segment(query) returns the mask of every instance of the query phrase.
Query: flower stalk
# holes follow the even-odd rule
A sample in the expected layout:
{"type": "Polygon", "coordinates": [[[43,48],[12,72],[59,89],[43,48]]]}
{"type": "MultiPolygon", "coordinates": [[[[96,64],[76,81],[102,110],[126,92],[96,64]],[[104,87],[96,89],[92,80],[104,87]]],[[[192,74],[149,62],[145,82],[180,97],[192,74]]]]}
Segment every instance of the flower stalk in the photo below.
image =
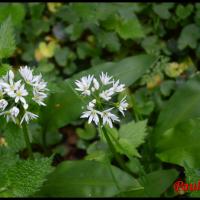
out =
{"type": "Polygon", "coordinates": [[[29,154],[30,158],[33,159],[34,159],[32,150],[30,141],[29,137],[28,128],[26,124],[24,123],[23,122],[22,128],[24,135],[24,137],[26,144],[29,154]]]}
{"type": "Polygon", "coordinates": [[[106,127],[102,127],[102,131],[105,137],[110,149],[114,156],[120,167],[127,172],[127,173],[132,174],[128,167],[125,165],[123,160],[120,156],[116,151],[114,146],[105,128],[106,127]]]}

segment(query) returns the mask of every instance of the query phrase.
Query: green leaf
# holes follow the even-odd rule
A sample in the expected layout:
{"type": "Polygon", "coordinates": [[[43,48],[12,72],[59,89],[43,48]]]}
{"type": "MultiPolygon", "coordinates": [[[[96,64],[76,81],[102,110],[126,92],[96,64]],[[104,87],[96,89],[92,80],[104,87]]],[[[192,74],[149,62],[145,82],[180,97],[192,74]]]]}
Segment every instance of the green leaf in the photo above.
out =
{"type": "Polygon", "coordinates": [[[107,156],[106,152],[99,150],[100,151],[95,151],[91,153],[84,158],[86,160],[93,160],[101,162],[106,162],[107,156]]]}
{"type": "Polygon", "coordinates": [[[53,63],[47,61],[49,60],[46,59],[42,59],[44,60],[41,60],[39,64],[38,69],[41,73],[48,73],[53,71],[55,67],[53,63]]]}
{"type": "Polygon", "coordinates": [[[200,76],[198,75],[196,76],[185,83],[179,88],[165,105],[158,118],[156,126],[154,131],[153,136],[155,142],[160,140],[160,136],[167,130],[174,127],[177,124],[182,121],[185,121],[191,118],[199,117],[200,115],[200,109],[199,105],[200,99],[200,76]]]}
{"type": "Polygon", "coordinates": [[[161,93],[165,96],[169,96],[171,92],[174,88],[175,86],[175,82],[171,80],[167,80],[163,82],[162,83],[160,86],[161,93]]]}
{"type": "Polygon", "coordinates": [[[174,181],[177,177],[178,176],[178,172],[177,171],[173,169],[168,169],[170,170],[162,170],[154,171],[140,178],[139,180],[141,184],[144,188],[144,192],[146,197],[160,197],[160,195],[164,192],[172,185],[174,181]]]}
{"type": "Polygon", "coordinates": [[[78,135],[81,139],[90,140],[94,138],[96,134],[96,129],[94,125],[92,124],[85,123],[84,128],[85,129],[77,128],[76,131],[78,135]]]}
{"type": "Polygon", "coordinates": [[[136,56],[128,57],[117,62],[109,62],[97,65],[89,70],[80,73],[76,76],[79,77],[83,75],[83,74],[92,73],[96,74],[97,75],[101,73],[101,71],[108,72],[108,74],[113,75],[115,79],[118,79],[125,84],[127,85],[125,86],[129,86],[139,79],[146,71],[151,65],[154,61],[155,57],[148,55],[142,54],[136,56]]]}
{"type": "Polygon", "coordinates": [[[200,167],[200,156],[198,152],[200,151],[200,146],[198,142],[200,138],[200,119],[198,118],[196,119],[190,119],[186,121],[184,121],[178,124],[174,127],[164,132],[160,138],[156,145],[156,154],[162,161],[177,164],[183,166],[185,166],[185,162],[189,165],[196,168],[200,167]]]}
{"type": "Polygon", "coordinates": [[[80,42],[78,43],[77,52],[78,56],[80,59],[84,59],[88,57],[94,57],[99,55],[100,54],[100,50],[96,48],[93,47],[93,46],[86,42],[80,42]]]}
{"type": "Polygon", "coordinates": [[[45,180],[46,175],[52,172],[51,162],[51,158],[39,158],[41,159],[29,160],[24,161],[22,160],[18,161],[15,165],[11,167],[7,170],[8,186],[7,185],[9,191],[11,192],[12,196],[19,197],[26,197],[31,195],[39,189],[42,185],[45,180]]]}
{"type": "Polygon", "coordinates": [[[22,22],[25,16],[25,9],[23,4],[19,3],[8,3],[4,4],[1,4],[0,9],[0,23],[1,23],[5,20],[6,20],[7,17],[10,16],[12,21],[14,25],[20,27],[22,24],[22,22]]]}
{"type": "Polygon", "coordinates": [[[5,75],[10,69],[11,71],[11,66],[7,64],[2,64],[0,67],[0,77],[5,75]]]}
{"type": "Polygon", "coordinates": [[[55,52],[55,57],[56,61],[58,64],[58,65],[62,66],[66,66],[68,57],[68,52],[69,52],[68,48],[57,48],[55,52]]]}
{"type": "Polygon", "coordinates": [[[162,19],[169,19],[171,15],[171,12],[170,14],[169,9],[171,9],[174,5],[174,3],[160,3],[158,4],[154,4],[153,7],[153,11],[162,19]]]}
{"type": "Polygon", "coordinates": [[[118,62],[110,62],[104,63],[81,72],[77,74],[71,78],[65,81],[58,84],[59,92],[54,93],[49,96],[46,108],[41,109],[40,122],[42,126],[48,128],[46,129],[51,129],[56,127],[59,128],[79,118],[82,111],[81,107],[85,105],[84,101],[77,91],[74,89],[76,86],[74,82],[81,77],[85,75],[91,74],[98,75],[103,71],[108,73],[109,75],[113,75],[115,79],[120,79],[120,81],[128,86],[132,84],[142,76],[154,61],[154,57],[146,55],[140,55],[126,58],[118,62]]]}
{"type": "Polygon", "coordinates": [[[6,170],[17,162],[18,158],[19,160],[18,156],[14,155],[16,154],[12,152],[14,151],[10,151],[9,148],[5,147],[0,147],[0,174],[1,176],[6,174],[6,170]]]}
{"type": "Polygon", "coordinates": [[[195,24],[190,24],[186,26],[182,29],[180,36],[178,40],[178,48],[181,50],[185,49],[187,46],[193,49],[196,48],[198,39],[200,38],[200,30],[199,26],[198,26],[195,24]]]}
{"type": "MultiPolygon", "coordinates": [[[[194,168],[192,168],[186,164],[185,165],[185,171],[186,179],[186,183],[190,184],[194,184],[194,183],[198,186],[200,180],[200,176],[199,167],[198,169],[194,168]]],[[[192,197],[200,197],[200,192],[199,190],[190,192],[190,190],[189,190],[191,198],[192,197]]]]}
{"type": "Polygon", "coordinates": [[[107,164],[93,161],[86,161],[80,160],[82,161],[66,161],[61,163],[56,169],[53,173],[48,176],[48,180],[43,186],[40,191],[35,196],[46,197],[110,197],[114,196],[121,191],[128,189],[128,188],[141,189],[141,187],[137,180],[132,177],[119,169],[113,166],[111,168],[113,174],[117,182],[118,186],[116,184],[113,178],[109,167],[107,164]]]}
{"type": "Polygon", "coordinates": [[[31,17],[34,18],[41,18],[42,16],[42,14],[45,8],[45,4],[35,3],[29,3],[28,6],[30,10],[31,17]]]}
{"type": "Polygon", "coordinates": [[[109,48],[107,49],[112,52],[119,51],[120,47],[120,43],[118,38],[116,34],[117,33],[111,32],[99,32],[97,36],[97,38],[101,47],[105,48],[109,48]]]}
{"type": "Polygon", "coordinates": [[[154,171],[141,177],[139,180],[139,181],[144,188],[140,190],[132,190],[126,191],[122,193],[119,195],[117,196],[128,197],[161,197],[161,194],[167,190],[172,184],[177,177],[178,176],[178,172],[176,170],[172,169],[168,170],[162,170],[154,171]]]}
{"type": "Polygon", "coordinates": [[[18,126],[13,123],[9,123],[6,127],[5,132],[4,130],[4,134],[7,144],[8,144],[8,148],[12,151],[17,152],[21,150],[26,147],[22,130],[18,126]]]}
{"type": "Polygon", "coordinates": [[[193,10],[193,5],[189,4],[185,6],[184,6],[180,4],[179,4],[176,9],[176,14],[180,19],[184,19],[188,17],[190,14],[191,16],[191,14],[193,10]]]}
{"type": "Polygon", "coordinates": [[[8,19],[1,25],[0,30],[0,59],[5,58],[6,58],[12,55],[14,51],[16,46],[15,45],[15,40],[13,30],[12,23],[10,18],[6,18],[8,19]]]}
{"type": "Polygon", "coordinates": [[[121,126],[119,130],[119,143],[123,148],[118,147],[120,146],[116,146],[118,150],[120,153],[124,153],[130,156],[136,156],[140,157],[140,155],[137,150],[137,146],[138,148],[143,142],[144,144],[144,140],[147,135],[146,129],[146,125],[147,121],[146,120],[144,121],[135,122],[133,121],[128,123],[121,126]]]}
{"type": "Polygon", "coordinates": [[[135,17],[131,19],[121,20],[117,23],[116,30],[116,31],[120,36],[121,38],[126,39],[135,39],[144,37],[144,34],[143,29],[138,19],[136,18],[138,17],[135,17]]]}

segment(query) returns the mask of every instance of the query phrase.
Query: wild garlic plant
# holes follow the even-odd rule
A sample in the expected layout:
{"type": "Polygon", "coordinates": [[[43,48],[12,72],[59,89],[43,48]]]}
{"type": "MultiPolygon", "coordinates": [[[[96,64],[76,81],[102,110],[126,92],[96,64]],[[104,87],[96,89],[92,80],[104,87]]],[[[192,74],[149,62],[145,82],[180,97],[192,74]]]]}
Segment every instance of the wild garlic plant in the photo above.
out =
{"type": "Polygon", "coordinates": [[[30,145],[27,126],[26,125],[31,120],[38,118],[38,115],[32,112],[31,108],[35,105],[40,106],[45,106],[44,100],[47,96],[47,82],[44,81],[41,74],[37,75],[34,75],[32,70],[27,66],[21,66],[16,75],[11,69],[4,76],[0,78],[0,116],[4,116],[7,122],[11,121],[23,128],[25,138],[29,152],[32,156],[32,151],[30,145]]]}
{"type": "Polygon", "coordinates": [[[81,94],[88,97],[89,102],[87,106],[87,110],[82,113],[81,118],[88,118],[88,123],[91,123],[92,121],[97,125],[102,124],[102,126],[106,125],[107,123],[112,129],[113,127],[113,123],[115,122],[119,122],[120,120],[119,116],[117,114],[119,111],[124,117],[124,111],[126,111],[128,106],[128,104],[126,100],[126,96],[125,96],[119,101],[114,100],[116,96],[116,95],[125,90],[125,85],[121,84],[119,80],[115,81],[112,76],[108,76],[108,74],[102,72],[100,76],[98,78],[93,75],[83,76],[80,80],[76,80],[75,83],[77,86],[76,90],[81,92],[81,94]]]}
{"type": "Polygon", "coordinates": [[[98,78],[93,75],[83,76],[80,80],[76,80],[75,83],[77,87],[75,90],[79,91],[87,100],[88,104],[85,111],[82,113],[81,118],[87,118],[89,123],[94,122],[98,127],[104,135],[109,146],[119,164],[124,170],[128,171],[127,167],[125,166],[123,161],[116,151],[111,138],[110,139],[110,134],[107,133],[107,129],[105,127],[107,124],[111,128],[113,128],[113,123],[120,122],[120,118],[118,114],[119,113],[124,116],[125,116],[124,110],[125,112],[128,108],[128,104],[125,96],[119,101],[117,101],[117,94],[118,94],[125,90],[125,84],[121,84],[119,80],[114,80],[114,78],[106,73],[102,72],[101,73],[98,78]]]}

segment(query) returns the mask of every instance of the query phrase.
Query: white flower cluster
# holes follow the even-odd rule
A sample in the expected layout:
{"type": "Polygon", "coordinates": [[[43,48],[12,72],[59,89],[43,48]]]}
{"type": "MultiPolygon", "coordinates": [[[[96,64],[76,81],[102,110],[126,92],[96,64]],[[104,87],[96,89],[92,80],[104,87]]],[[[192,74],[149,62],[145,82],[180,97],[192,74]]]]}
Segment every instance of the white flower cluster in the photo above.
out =
{"type": "Polygon", "coordinates": [[[28,110],[29,106],[28,102],[32,101],[38,104],[38,105],[42,105],[45,106],[44,99],[48,96],[45,92],[49,89],[47,89],[47,82],[46,82],[42,79],[42,75],[33,75],[33,70],[26,66],[19,68],[19,70],[20,80],[16,81],[15,80],[15,75],[12,70],[9,70],[6,75],[0,78],[0,116],[3,116],[2,115],[6,117],[7,122],[11,120],[15,123],[20,123],[21,125],[24,121],[28,123],[31,119],[35,119],[39,116],[29,111],[28,110]]]}
{"type": "Polygon", "coordinates": [[[100,123],[103,125],[108,124],[112,129],[113,125],[113,122],[118,122],[120,121],[118,116],[111,112],[112,111],[120,111],[124,117],[124,111],[127,110],[128,104],[126,100],[126,96],[119,102],[113,102],[112,99],[116,94],[121,92],[125,90],[125,86],[124,84],[120,84],[119,80],[115,81],[112,76],[108,76],[108,74],[102,72],[98,81],[94,76],[94,75],[83,76],[80,80],[76,80],[75,83],[77,86],[76,90],[81,92],[83,96],[87,96],[90,98],[90,102],[87,106],[87,111],[83,112],[81,118],[88,118],[88,123],[91,123],[93,120],[96,125],[100,123]]]}

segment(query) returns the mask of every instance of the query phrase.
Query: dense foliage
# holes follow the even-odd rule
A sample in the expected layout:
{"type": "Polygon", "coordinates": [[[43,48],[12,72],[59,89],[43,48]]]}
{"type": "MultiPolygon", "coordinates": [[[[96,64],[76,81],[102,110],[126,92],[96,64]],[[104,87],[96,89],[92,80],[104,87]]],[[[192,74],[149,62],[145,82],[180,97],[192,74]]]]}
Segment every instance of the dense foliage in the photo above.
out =
{"type": "Polygon", "coordinates": [[[27,65],[42,75],[48,83],[49,95],[46,102],[46,106],[35,110],[39,118],[29,124],[29,135],[35,158],[30,160],[22,129],[11,122],[7,123],[2,115],[0,121],[0,197],[22,197],[33,196],[56,197],[173,197],[178,195],[199,196],[199,191],[176,193],[173,188],[173,183],[179,178],[188,183],[198,182],[200,163],[199,145],[200,133],[199,121],[200,113],[200,77],[198,71],[198,67],[200,63],[200,4],[179,3],[23,3],[1,3],[0,10],[0,77],[4,76],[10,68],[15,72],[22,66],[27,65]],[[110,147],[102,131],[93,124],[88,124],[86,120],[80,118],[84,104],[73,83],[84,75],[93,74],[97,77],[103,70],[127,86],[126,90],[119,94],[118,99],[126,95],[129,106],[124,118],[113,128],[105,127],[114,148],[114,153],[110,147]],[[123,165],[118,164],[116,154],[123,160],[123,165]]]}

